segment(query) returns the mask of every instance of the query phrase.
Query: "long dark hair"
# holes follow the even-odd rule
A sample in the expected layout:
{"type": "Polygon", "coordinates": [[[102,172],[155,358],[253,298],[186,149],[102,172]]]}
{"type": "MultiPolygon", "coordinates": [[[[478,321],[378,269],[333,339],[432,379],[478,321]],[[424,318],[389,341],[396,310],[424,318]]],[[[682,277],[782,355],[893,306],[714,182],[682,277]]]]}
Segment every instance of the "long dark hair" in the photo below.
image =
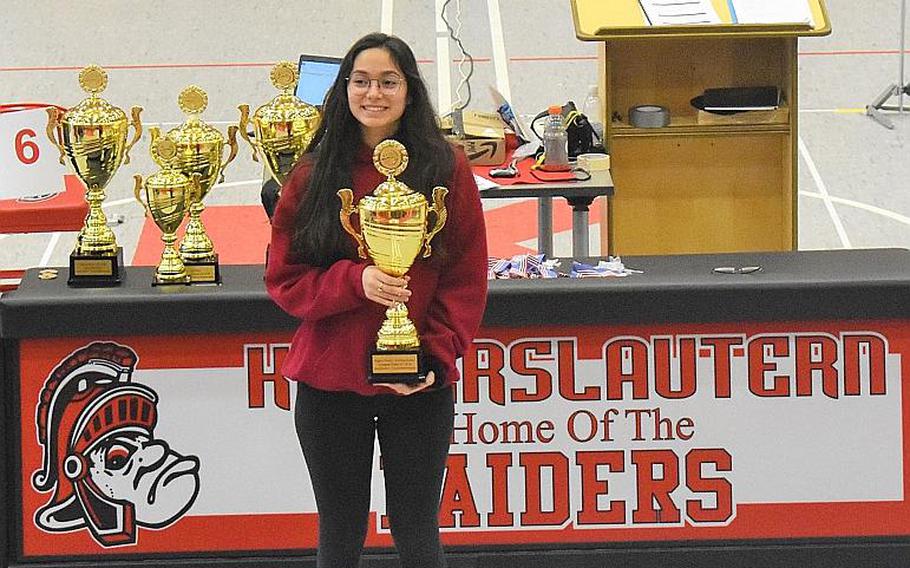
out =
{"type": "MultiPolygon", "coordinates": [[[[354,158],[363,145],[360,124],[350,112],[347,91],[347,78],[352,71],[355,58],[366,49],[381,48],[387,51],[404,74],[407,82],[408,101],[394,138],[405,145],[409,154],[409,167],[399,178],[412,189],[423,193],[430,202],[432,187],[445,184],[453,171],[454,153],[437,126],[436,116],[425,85],[419,73],[416,60],[410,47],[400,38],[382,33],[371,33],[358,40],[343,58],[336,80],[326,95],[322,123],[308,151],[300,158],[312,164],[306,190],[298,208],[292,246],[296,261],[315,266],[328,266],[340,259],[355,257],[356,251],[351,237],[344,232],[339,221],[340,201],[336,194],[338,189],[352,186],[352,167],[354,158]]],[[[444,231],[434,239],[434,257],[443,257],[444,242],[444,231]]]]}

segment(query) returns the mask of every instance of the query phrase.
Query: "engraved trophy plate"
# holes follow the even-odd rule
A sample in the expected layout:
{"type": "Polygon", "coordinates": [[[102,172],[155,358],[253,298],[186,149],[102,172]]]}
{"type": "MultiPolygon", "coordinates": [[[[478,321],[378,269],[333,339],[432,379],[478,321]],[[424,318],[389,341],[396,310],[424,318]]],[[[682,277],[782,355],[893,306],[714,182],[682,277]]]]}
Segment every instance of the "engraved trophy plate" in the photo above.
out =
{"type": "MultiPolygon", "coordinates": [[[[443,228],[447,218],[444,199],[448,190],[441,186],[434,188],[432,208],[428,204],[426,198],[395,178],[405,170],[408,164],[408,154],[403,145],[393,140],[384,140],[374,149],[373,158],[374,167],[388,178],[369,195],[360,200],[355,209],[352,190],[344,188],[337,192],[341,201],[340,220],[344,229],[356,240],[360,257],[372,259],[375,265],[385,273],[399,277],[406,273],[422,250],[424,259],[431,254],[430,240],[443,228]],[[360,230],[355,230],[349,218],[355,213],[359,214],[360,230]],[[430,230],[427,225],[429,211],[435,212],[435,222],[430,230]]],[[[377,343],[370,355],[368,381],[372,383],[402,383],[411,384],[424,380],[429,370],[429,357],[421,350],[419,337],[415,326],[409,318],[406,305],[399,302],[387,309],[386,317],[377,335],[377,343]]]]}

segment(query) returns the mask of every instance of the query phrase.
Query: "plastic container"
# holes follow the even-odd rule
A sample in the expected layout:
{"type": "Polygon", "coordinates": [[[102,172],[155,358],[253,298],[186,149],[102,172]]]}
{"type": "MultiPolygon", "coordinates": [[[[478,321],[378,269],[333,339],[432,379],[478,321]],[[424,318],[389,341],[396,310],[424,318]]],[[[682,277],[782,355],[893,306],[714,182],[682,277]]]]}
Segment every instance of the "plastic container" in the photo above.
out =
{"type": "Polygon", "coordinates": [[[551,105],[548,110],[548,116],[542,138],[545,157],[541,169],[547,171],[566,171],[570,169],[568,154],[568,138],[561,112],[562,108],[558,105],[551,105]]]}

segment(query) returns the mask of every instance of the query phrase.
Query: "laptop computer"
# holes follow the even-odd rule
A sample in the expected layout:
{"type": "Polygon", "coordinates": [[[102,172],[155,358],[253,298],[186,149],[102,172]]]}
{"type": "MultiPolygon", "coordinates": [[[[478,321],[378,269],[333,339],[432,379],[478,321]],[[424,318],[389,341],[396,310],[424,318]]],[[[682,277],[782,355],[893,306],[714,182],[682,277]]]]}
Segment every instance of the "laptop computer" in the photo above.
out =
{"type": "Polygon", "coordinates": [[[298,68],[299,78],[295,93],[301,99],[305,102],[315,106],[322,107],[326,93],[336,79],[343,58],[304,54],[300,56],[298,68]]]}

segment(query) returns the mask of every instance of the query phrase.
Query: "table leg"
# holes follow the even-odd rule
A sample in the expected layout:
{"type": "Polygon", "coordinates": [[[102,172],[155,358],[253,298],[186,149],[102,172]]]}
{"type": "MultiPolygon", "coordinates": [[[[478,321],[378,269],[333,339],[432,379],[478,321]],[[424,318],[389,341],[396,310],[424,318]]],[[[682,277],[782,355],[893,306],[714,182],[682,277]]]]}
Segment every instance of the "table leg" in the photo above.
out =
{"type": "MultiPolygon", "coordinates": [[[[607,247],[602,247],[601,252],[601,256],[613,256],[615,251],[614,241],[614,218],[613,220],[614,202],[611,196],[607,196],[605,205],[607,209],[607,247]]],[[[603,232],[603,227],[600,228],[603,232]]]]}
{"type": "Polygon", "coordinates": [[[584,258],[590,256],[589,243],[589,229],[588,225],[589,215],[589,208],[593,201],[594,197],[578,197],[568,198],[567,196],[566,200],[573,209],[572,220],[572,230],[573,256],[576,258],[584,258]]]}
{"type": "Polygon", "coordinates": [[[538,251],[544,254],[550,259],[553,255],[553,234],[552,211],[552,197],[548,196],[543,196],[538,198],[538,251]]]}
{"type": "Polygon", "coordinates": [[[573,250],[574,257],[586,257],[590,256],[589,249],[589,234],[588,223],[589,213],[587,208],[582,209],[573,209],[573,226],[572,230],[573,250]]]}

